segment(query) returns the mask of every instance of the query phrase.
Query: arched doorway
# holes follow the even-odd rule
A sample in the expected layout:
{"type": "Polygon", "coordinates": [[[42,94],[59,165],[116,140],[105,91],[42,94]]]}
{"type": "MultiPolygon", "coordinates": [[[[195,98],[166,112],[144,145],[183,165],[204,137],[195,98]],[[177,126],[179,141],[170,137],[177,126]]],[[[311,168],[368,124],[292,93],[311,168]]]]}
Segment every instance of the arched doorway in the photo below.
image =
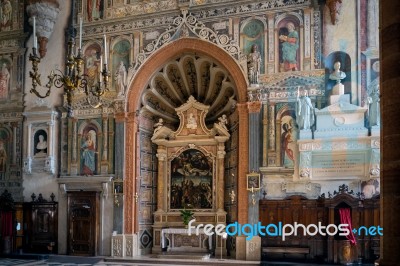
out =
{"type": "MultiPolygon", "coordinates": [[[[237,61],[216,45],[202,40],[190,38],[183,38],[162,47],[150,56],[147,60],[138,70],[129,87],[127,101],[125,151],[125,175],[124,234],[133,234],[139,232],[140,228],[139,223],[140,217],[145,210],[147,217],[152,217],[150,210],[138,209],[141,200],[136,203],[135,194],[140,192],[138,180],[142,179],[140,158],[142,154],[140,149],[141,133],[150,134],[154,121],[160,116],[173,126],[176,122],[172,110],[186,100],[191,95],[206,104],[211,106],[209,114],[206,119],[211,124],[221,113],[228,113],[235,109],[232,115],[236,117],[236,127],[237,135],[234,140],[235,144],[236,176],[245,177],[248,167],[248,116],[246,100],[247,96],[247,83],[244,74],[237,61]],[[163,95],[163,89],[168,96],[163,95]],[[237,160],[239,153],[241,159],[237,160]]],[[[245,178],[232,181],[237,185],[237,204],[235,208],[235,220],[247,219],[247,194],[245,188],[245,178]]],[[[154,191],[154,186],[149,186],[154,191]]]]}

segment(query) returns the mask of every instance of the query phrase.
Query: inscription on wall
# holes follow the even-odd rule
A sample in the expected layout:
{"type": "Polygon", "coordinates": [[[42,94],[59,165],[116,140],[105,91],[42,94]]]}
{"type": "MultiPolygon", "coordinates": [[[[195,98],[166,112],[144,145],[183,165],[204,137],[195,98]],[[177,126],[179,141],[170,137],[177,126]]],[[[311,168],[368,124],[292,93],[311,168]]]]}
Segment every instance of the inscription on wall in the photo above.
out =
{"type": "Polygon", "coordinates": [[[314,153],[312,156],[312,175],[313,179],[324,179],[341,178],[339,179],[347,178],[364,177],[366,174],[366,152],[348,152],[346,153],[337,154],[333,153],[326,154],[314,153]]]}

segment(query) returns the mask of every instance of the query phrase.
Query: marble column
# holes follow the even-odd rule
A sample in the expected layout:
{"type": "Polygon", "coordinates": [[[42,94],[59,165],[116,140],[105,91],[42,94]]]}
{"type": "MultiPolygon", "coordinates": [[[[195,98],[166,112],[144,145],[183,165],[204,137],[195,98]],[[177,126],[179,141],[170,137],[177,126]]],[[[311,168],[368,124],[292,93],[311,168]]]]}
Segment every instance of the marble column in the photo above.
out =
{"type": "MultiPolygon", "coordinates": [[[[115,151],[120,151],[124,150],[125,138],[125,113],[120,113],[115,115],[115,143],[114,145],[115,151]]],[[[122,201],[117,207],[114,203],[113,231],[117,231],[118,234],[122,234],[123,230],[123,216],[124,202],[122,201]]],[[[124,161],[124,157],[125,153],[119,152],[115,152],[115,163],[114,167],[115,171],[115,178],[124,178],[123,173],[124,161]]]]}
{"type": "Polygon", "coordinates": [[[135,200],[136,186],[137,185],[136,178],[136,155],[137,145],[136,136],[138,127],[137,122],[137,117],[136,112],[132,112],[127,114],[126,118],[126,122],[125,153],[125,163],[124,170],[125,168],[124,185],[124,234],[132,234],[136,233],[138,229],[136,221],[137,217],[136,212],[137,208],[135,200]]]}
{"type": "MultiPolygon", "coordinates": [[[[260,112],[262,104],[258,102],[248,102],[249,122],[249,129],[248,127],[249,135],[249,169],[248,167],[249,173],[253,171],[258,172],[259,170],[261,158],[261,153],[260,149],[261,145],[261,137],[260,133],[261,121],[261,116],[260,112]]],[[[252,224],[256,224],[259,220],[259,200],[258,202],[260,191],[257,191],[252,192],[248,192],[248,223],[252,224]],[[253,195],[257,201],[254,204],[253,200],[253,195]]]]}
{"type": "Polygon", "coordinates": [[[381,256],[380,265],[399,265],[400,257],[400,232],[398,222],[400,219],[400,184],[399,180],[400,170],[400,136],[400,123],[397,123],[400,103],[400,92],[398,84],[400,84],[400,73],[399,69],[400,53],[400,1],[394,1],[384,0],[380,2],[380,50],[381,54],[380,73],[380,82],[381,100],[380,104],[382,116],[381,135],[381,218],[383,229],[383,237],[381,237],[381,256]]]}
{"type": "Polygon", "coordinates": [[[217,158],[217,167],[218,171],[217,175],[218,179],[217,183],[218,185],[218,199],[217,204],[218,212],[224,212],[224,193],[225,189],[224,174],[224,160],[226,152],[225,153],[225,148],[224,143],[219,143],[218,147],[217,158]]]}
{"type": "Polygon", "coordinates": [[[165,147],[163,146],[158,146],[157,152],[158,164],[158,172],[157,193],[157,212],[161,212],[165,210],[165,206],[164,202],[167,200],[164,197],[164,184],[166,169],[166,164],[167,152],[165,147]]]}

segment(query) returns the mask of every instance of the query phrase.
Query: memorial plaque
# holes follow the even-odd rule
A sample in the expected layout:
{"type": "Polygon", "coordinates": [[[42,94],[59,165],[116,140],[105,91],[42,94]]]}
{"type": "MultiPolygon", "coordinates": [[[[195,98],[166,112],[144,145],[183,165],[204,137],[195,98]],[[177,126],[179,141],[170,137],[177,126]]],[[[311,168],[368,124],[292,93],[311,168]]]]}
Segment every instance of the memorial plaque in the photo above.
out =
{"type": "Polygon", "coordinates": [[[312,179],[333,179],[337,178],[339,179],[360,177],[364,177],[366,175],[367,159],[366,161],[367,152],[348,152],[344,153],[313,153],[311,166],[312,170],[312,179]]]}

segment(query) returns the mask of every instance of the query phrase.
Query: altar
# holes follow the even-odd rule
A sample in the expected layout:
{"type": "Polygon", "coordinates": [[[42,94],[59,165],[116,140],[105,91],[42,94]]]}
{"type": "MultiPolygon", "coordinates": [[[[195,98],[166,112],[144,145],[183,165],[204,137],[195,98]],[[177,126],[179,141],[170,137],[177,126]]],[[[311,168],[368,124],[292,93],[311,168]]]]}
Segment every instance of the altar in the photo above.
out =
{"type": "Polygon", "coordinates": [[[213,240],[212,236],[207,236],[201,228],[199,231],[199,235],[196,235],[196,229],[191,229],[190,231],[191,235],[189,235],[189,229],[183,228],[165,228],[161,230],[161,244],[162,250],[173,251],[201,252],[209,252],[213,250],[213,240]]]}

